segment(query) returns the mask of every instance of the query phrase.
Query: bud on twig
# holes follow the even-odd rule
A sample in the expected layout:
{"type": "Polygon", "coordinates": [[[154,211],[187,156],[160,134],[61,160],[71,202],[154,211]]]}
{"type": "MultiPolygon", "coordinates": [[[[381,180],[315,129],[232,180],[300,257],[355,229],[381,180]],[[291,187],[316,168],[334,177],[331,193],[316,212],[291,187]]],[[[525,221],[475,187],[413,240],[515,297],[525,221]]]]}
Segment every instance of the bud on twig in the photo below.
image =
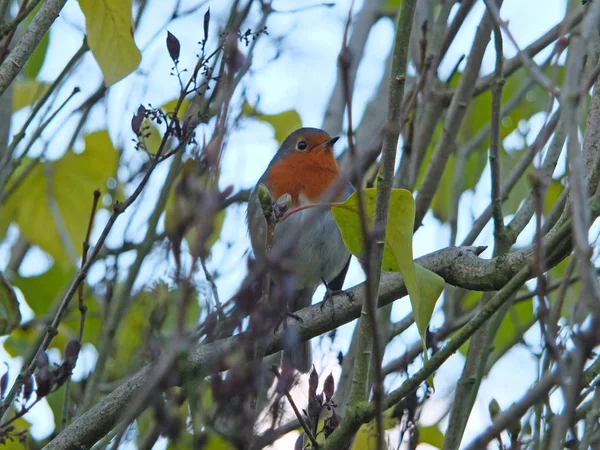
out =
{"type": "Polygon", "coordinates": [[[309,399],[316,395],[319,379],[318,374],[314,366],[314,364],[311,373],[310,371],[309,380],[309,399]]]}
{"type": "Polygon", "coordinates": [[[179,59],[180,53],[180,44],[177,38],[173,34],[168,31],[166,42],[167,48],[170,56],[174,63],[177,64],[179,59]]]}
{"type": "Polygon", "coordinates": [[[141,126],[146,113],[146,108],[142,105],[140,105],[136,113],[132,118],[131,123],[132,130],[138,137],[141,133],[141,126]]]}
{"type": "Polygon", "coordinates": [[[324,383],[323,390],[326,400],[329,401],[333,396],[335,389],[335,382],[332,374],[330,372],[330,374],[326,379],[324,383]]]}
{"type": "Polygon", "coordinates": [[[208,38],[209,27],[210,17],[210,8],[208,8],[204,16],[203,25],[204,38],[204,42],[206,42],[208,38]]]}
{"type": "Polygon", "coordinates": [[[259,201],[263,210],[264,211],[265,211],[272,205],[273,201],[273,199],[270,192],[266,186],[264,184],[260,183],[258,186],[257,194],[258,194],[259,201]]]}
{"type": "Polygon", "coordinates": [[[521,424],[520,420],[516,419],[507,429],[507,430],[510,436],[513,440],[517,439],[521,431],[521,424]]]}
{"type": "Polygon", "coordinates": [[[489,403],[488,408],[491,420],[492,419],[493,420],[497,414],[501,411],[501,409],[498,403],[495,398],[492,398],[490,402],[489,403]]]}
{"type": "Polygon", "coordinates": [[[287,212],[290,207],[292,203],[292,199],[290,195],[286,193],[279,197],[276,201],[274,207],[274,215],[276,219],[280,219],[287,212]]]}

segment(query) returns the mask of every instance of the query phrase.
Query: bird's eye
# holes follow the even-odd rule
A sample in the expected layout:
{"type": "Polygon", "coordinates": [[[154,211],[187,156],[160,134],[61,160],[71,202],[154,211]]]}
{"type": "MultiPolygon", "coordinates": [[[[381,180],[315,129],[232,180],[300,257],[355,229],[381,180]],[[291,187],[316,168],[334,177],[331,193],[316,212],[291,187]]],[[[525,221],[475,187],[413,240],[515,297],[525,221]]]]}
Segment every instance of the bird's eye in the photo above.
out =
{"type": "Polygon", "coordinates": [[[307,143],[304,141],[299,141],[297,145],[297,149],[303,151],[307,148],[307,143]]]}

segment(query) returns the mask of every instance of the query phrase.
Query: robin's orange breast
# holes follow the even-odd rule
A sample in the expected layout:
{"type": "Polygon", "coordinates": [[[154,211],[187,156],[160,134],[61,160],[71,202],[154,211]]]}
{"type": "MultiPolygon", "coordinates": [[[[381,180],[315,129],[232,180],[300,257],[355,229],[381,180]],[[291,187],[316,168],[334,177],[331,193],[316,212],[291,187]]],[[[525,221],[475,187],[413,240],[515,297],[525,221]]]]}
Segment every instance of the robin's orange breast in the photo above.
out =
{"type": "MultiPolygon", "coordinates": [[[[329,187],[335,182],[341,172],[330,149],[317,149],[307,152],[294,151],[272,166],[267,179],[267,186],[275,199],[286,193],[291,195],[293,205],[298,205],[300,193],[312,202],[318,201],[329,187]]],[[[340,191],[340,198],[343,192],[343,186],[340,191]]]]}

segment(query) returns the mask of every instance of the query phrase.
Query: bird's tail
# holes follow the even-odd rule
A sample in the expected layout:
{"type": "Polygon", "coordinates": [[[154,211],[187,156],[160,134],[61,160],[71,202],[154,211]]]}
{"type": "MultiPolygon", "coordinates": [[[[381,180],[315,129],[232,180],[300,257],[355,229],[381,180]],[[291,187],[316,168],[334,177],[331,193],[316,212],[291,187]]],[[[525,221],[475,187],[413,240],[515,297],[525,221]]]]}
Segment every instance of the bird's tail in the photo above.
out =
{"type": "MultiPolygon", "coordinates": [[[[290,366],[302,373],[306,373],[310,371],[312,366],[312,352],[310,340],[298,343],[296,339],[292,339],[297,342],[293,342],[283,351],[282,360],[282,364],[290,366]]],[[[315,289],[311,288],[306,288],[300,291],[293,297],[289,303],[289,312],[294,313],[301,309],[311,305],[313,296],[315,289]]],[[[295,318],[287,318],[288,327],[293,331],[295,318]]]]}
{"type": "Polygon", "coordinates": [[[282,363],[290,366],[302,373],[308,373],[312,366],[312,350],[310,341],[307,341],[299,343],[293,347],[283,351],[282,363]]]}

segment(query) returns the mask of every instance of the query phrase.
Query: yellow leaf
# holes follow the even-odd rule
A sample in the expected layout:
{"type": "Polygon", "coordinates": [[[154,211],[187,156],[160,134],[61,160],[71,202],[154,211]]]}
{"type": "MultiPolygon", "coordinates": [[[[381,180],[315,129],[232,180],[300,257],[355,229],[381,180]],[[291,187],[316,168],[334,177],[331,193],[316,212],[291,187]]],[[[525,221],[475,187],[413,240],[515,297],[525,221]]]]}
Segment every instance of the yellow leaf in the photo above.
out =
{"type": "MultiPolygon", "coordinates": [[[[31,426],[29,422],[22,418],[19,418],[12,422],[10,433],[14,439],[6,439],[2,446],[2,450],[26,450],[32,448],[32,439],[28,432],[31,426]],[[23,433],[23,443],[18,437],[23,433]]],[[[11,415],[15,412],[12,407],[9,411],[11,415]]]]}
{"type": "MultiPolygon", "coordinates": [[[[177,98],[163,104],[159,109],[160,109],[166,113],[172,113],[175,109],[178,102],[178,98],[177,98]]],[[[189,101],[186,97],[182,102],[180,108],[178,112],[178,116],[181,120],[181,118],[185,117],[185,113],[189,105],[189,101]]]]}
{"type": "Polygon", "coordinates": [[[40,98],[49,87],[49,83],[39,83],[34,80],[20,80],[14,82],[13,103],[13,111],[17,111],[25,107],[33,104],[39,98],[40,98]]]}
{"type": "Polygon", "coordinates": [[[109,86],[123,79],[137,68],[141,60],[141,54],[134,41],[132,30],[132,0],[78,0],[86,20],[87,40],[90,48],[103,73],[105,84],[109,86]]]}
{"type": "Polygon", "coordinates": [[[25,179],[8,199],[1,214],[17,224],[26,239],[51,255],[57,262],[64,263],[67,259],[68,254],[63,243],[52,211],[49,204],[50,194],[48,187],[51,186],[54,200],[73,250],[77,256],[81,256],[81,249],[87,228],[95,188],[105,191],[106,181],[115,175],[118,163],[118,154],[113,147],[107,131],[99,131],[85,137],[85,151],[81,154],[76,154],[69,149],[60,160],[44,163],[37,163],[25,179]]]}
{"type": "Polygon", "coordinates": [[[275,133],[275,137],[280,144],[288,135],[302,126],[301,118],[296,110],[289,110],[279,113],[270,115],[261,113],[245,102],[241,110],[243,114],[268,123],[273,126],[275,133]]]}
{"type": "MultiPolygon", "coordinates": [[[[376,421],[375,420],[362,425],[357,433],[352,446],[352,450],[376,450],[377,446],[376,421]]],[[[393,428],[398,424],[398,420],[393,416],[394,412],[394,408],[391,408],[383,413],[383,426],[384,430],[389,430],[393,428]]],[[[384,446],[382,450],[387,449],[387,445],[384,439],[384,446]]]]}
{"type": "MultiPolygon", "coordinates": [[[[148,125],[150,128],[150,136],[145,139],[146,150],[153,155],[157,153],[163,138],[164,131],[159,128],[156,123],[145,117],[142,122],[142,129],[148,125]]],[[[167,114],[173,113],[179,99],[174,99],[164,104],[158,108],[167,114]]],[[[178,117],[181,121],[181,118],[185,117],[185,113],[189,105],[189,100],[184,98],[178,112],[178,117]]]]}
{"type": "MultiPolygon", "coordinates": [[[[410,298],[411,304],[423,346],[426,360],[427,356],[425,340],[426,331],[437,300],[444,287],[444,280],[436,274],[414,263],[412,253],[412,243],[415,209],[414,199],[409,191],[401,189],[392,189],[390,204],[390,211],[388,220],[383,259],[382,270],[386,271],[401,272],[410,298]]],[[[337,223],[346,246],[351,253],[359,258],[364,256],[362,235],[358,203],[358,193],[354,193],[345,201],[339,205],[331,208],[332,213],[337,223]]],[[[371,188],[363,190],[366,211],[372,225],[375,208],[376,189],[371,188]]]]}
{"type": "Polygon", "coordinates": [[[7,335],[19,325],[21,321],[21,316],[19,308],[19,304],[14,290],[5,278],[2,272],[0,272],[0,336],[7,335]]]}
{"type": "Polygon", "coordinates": [[[436,425],[429,426],[419,426],[419,443],[426,443],[439,449],[443,449],[444,439],[444,435],[436,425]]]}
{"type": "Polygon", "coordinates": [[[443,291],[445,286],[444,279],[435,273],[417,264],[415,264],[420,294],[420,302],[418,305],[412,304],[413,312],[418,329],[424,344],[425,334],[434,310],[437,300],[443,291]]]}
{"type": "Polygon", "coordinates": [[[387,0],[382,6],[382,13],[386,15],[391,16],[395,15],[399,10],[402,4],[402,0],[387,0]]]}
{"type": "Polygon", "coordinates": [[[219,436],[215,434],[209,434],[205,446],[205,450],[230,450],[235,448],[225,440],[219,436]]]}
{"type": "Polygon", "coordinates": [[[552,209],[557,202],[564,189],[564,185],[558,180],[552,179],[547,189],[544,201],[544,213],[549,214],[552,209]]]}

